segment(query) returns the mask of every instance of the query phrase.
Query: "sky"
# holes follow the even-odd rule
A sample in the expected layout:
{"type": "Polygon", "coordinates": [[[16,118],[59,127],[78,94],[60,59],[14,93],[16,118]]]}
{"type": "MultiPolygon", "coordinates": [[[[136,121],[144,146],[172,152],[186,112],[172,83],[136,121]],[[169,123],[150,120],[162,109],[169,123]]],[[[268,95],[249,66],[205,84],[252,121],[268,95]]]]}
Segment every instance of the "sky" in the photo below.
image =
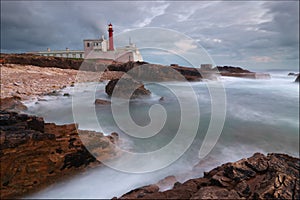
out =
{"type": "Polygon", "coordinates": [[[35,51],[43,51],[49,48],[56,50],[62,50],[66,48],[77,50],[83,49],[83,39],[99,38],[103,35],[107,36],[107,24],[112,22],[115,34],[140,28],[152,27],[165,28],[177,31],[193,39],[207,51],[217,65],[229,65],[260,69],[270,68],[299,70],[299,1],[166,1],[15,1],[1,0],[1,53],[15,53],[35,51]]]}

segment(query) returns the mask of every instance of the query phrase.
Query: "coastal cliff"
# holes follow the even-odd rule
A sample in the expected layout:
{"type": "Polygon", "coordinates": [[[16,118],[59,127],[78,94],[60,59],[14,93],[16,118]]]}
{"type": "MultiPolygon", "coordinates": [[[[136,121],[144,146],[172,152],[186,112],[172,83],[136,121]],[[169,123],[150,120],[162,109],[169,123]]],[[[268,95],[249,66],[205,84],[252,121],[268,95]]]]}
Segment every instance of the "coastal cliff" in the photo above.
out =
{"type": "Polygon", "coordinates": [[[183,183],[176,182],[171,190],[160,192],[158,184],[150,185],[135,189],[121,196],[120,199],[243,199],[300,199],[300,179],[299,175],[300,165],[300,160],[284,154],[277,154],[273,153],[266,156],[257,152],[252,157],[232,163],[226,163],[214,169],[207,173],[204,173],[204,177],[191,179],[183,183]]]}
{"type": "Polygon", "coordinates": [[[119,137],[115,133],[110,136],[105,136],[101,133],[90,131],[77,130],[77,124],[58,125],[51,123],[45,123],[43,118],[21,114],[14,112],[0,111],[1,150],[0,158],[1,166],[1,199],[6,198],[14,198],[35,191],[71,174],[77,173],[88,167],[96,166],[100,164],[90,153],[83,144],[82,140],[85,140],[85,146],[90,142],[97,143],[92,150],[98,154],[101,159],[109,159],[116,156],[112,143],[116,143],[119,137]]]}

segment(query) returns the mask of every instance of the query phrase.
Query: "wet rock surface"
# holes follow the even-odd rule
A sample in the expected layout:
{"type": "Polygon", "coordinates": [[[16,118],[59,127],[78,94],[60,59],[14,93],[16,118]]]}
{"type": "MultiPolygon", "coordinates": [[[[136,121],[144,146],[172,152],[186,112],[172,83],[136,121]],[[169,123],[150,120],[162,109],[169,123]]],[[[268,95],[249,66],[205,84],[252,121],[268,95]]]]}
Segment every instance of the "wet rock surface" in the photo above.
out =
{"type": "Polygon", "coordinates": [[[103,136],[103,134],[91,131],[85,131],[77,130],[76,124],[61,125],[57,125],[53,123],[45,123],[43,118],[21,114],[14,112],[0,111],[1,150],[0,156],[1,168],[1,199],[6,198],[14,198],[35,191],[56,181],[65,176],[80,172],[88,167],[96,166],[101,163],[97,160],[110,159],[117,155],[115,151],[113,143],[117,143],[118,136],[115,132],[110,136],[103,136]],[[97,154],[97,159],[93,156],[97,154]]]}
{"type": "Polygon", "coordinates": [[[110,80],[106,86],[105,88],[105,92],[106,92],[108,96],[111,96],[128,99],[132,98],[136,98],[145,96],[149,96],[151,93],[150,91],[146,89],[142,83],[131,78],[127,78],[129,77],[126,78],[110,80]]]}
{"type": "Polygon", "coordinates": [[[160,192],[157,185],[152,185],[139,188],[131,191],[123,195],[120,199],[136,199],[140,198],[145,199],[219,199],[294,199],[300,199],[300,177],[299,179],[300,162],[299,158],[295,158],[284,154],[277,154],[273,153],[266,156],[258,153],[247,159],[243,159],[233,163],[226,163],[214,169],[207,173],[204,173],[204,177],[200,178],[191,179],[183,183],[176,182],[171,190],[160,192]]]}

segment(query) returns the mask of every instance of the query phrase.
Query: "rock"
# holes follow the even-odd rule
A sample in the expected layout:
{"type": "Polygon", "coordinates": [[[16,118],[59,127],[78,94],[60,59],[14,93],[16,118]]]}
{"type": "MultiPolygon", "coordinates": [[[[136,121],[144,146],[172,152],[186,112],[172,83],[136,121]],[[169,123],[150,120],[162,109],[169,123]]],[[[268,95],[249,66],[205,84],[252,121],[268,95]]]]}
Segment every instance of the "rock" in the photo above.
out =
{"type": "Polygon", "coordinates": [[[70,96],[70,94],[68,93],[64,93],[63,96],[70,96]]]}
{"type": "Polygon", "coordinates": [[[142,81],[175,81],[177,80],[182,81],[186,80],[191,81],[197,81],[201,80],[202,77],[198,69],[195,68],[178,66],[178,65],[167,66],[155,64],[151,64],[144,62],[128,62],[126,63],[114,63],[108,66],[107,69],[111,71],[122,71],[127,73],[131,76],[135,78],[134,79],[142,81]]]}
{"type": "Polygon", "coordinates": [[[297,76],[298,74],[291,72],[287,74],[289,75],[287,76],[297,76]]]}
{"type": "Polygon", "coordinates": [[[159,187],[156,185],[147,185],[149,186],[145,186],[138,189],[133,190],[129,192],[125,195],[120,198],[123,199],[131,199],[142,198],[146,196],[147,194],[151,194],[156,193],[159,191],[159,187]]]}
{"type": "Polygon", "coordinates": [[[105,105],[109,105],[112,103],[110,101],[101,99],[96,99],[95,102],[95,104],[105,105]]]}
{"type": "Polygon", "coordinates": [[[229,73],[252,73],[251,71],[244,69],[240,67],[226,66],[218,66],[216,67],[219,72],[224,73],[228,72],[229,73]]]}
{"type": "Polygon", "coordinates": [[[300,74],[299,74],[296,79],[295,82],[300,82],[300,74]]]}
{"type": "Polygon", "coordinates": [[[266,73],[262,73],[252,72],[248,70],[239,67],[225,66],[218,66],[214,69],[218,70],[221,75],[221,76],[225,76],[236,77],[243,78],[260,79],[269,79],[271,78],[270,74],[266,73]]]}
{"type": "Polygon", "coordinates": [[[159,101],[164,101],[164,97],[160,97],[159,101]]]}
{"type": "Polygon", "coordinates": [[[161,192],[162,191],[167,189],[171,189],[173,186],[177,181],[176,177],[174,176],[168,176],[158,182],[156,185],[158,185],[161,192]]]}
{"type": "Polygon", "coordinates": [[[83,63],[83,59],[72,59],[64,58],[49,56],[50,57],[36,55],[30,54],[1,54],[1,59],[3,59],[2,65],[8,63],[12,64],[33,65],[43,67],[55,67],[65,69],[79,69],[82,63],[83,63]]]}
{"type": "Polygon", "coordinates": [[[1,98],[0,101],[0,106],[1,110],[14,111],[22,111],[27,110],[27,107],[21,102],[21,98],[15,96],[13,97],[1,98]]]}
{"type": "Polygon", "coordinates": [[[123,78],[121,79],[114,79],[108,82],[108,83],[105,88],[106,93],[110,96],[112,96],[114,93],[114,97],[125,98],[129,99],[130,98],[135,98],[144,96],[148,96],[152,93],[150,91],[146,89],[142,83],[131,78],[123,78]],[[121,84],[118,84],[119,80],[121,80],[120,83],[121,84]]]}
{"type": "Polygon", "coordinates": [[[116,133],[107,137],[100,133],[89,131],[85,131],[77,130],[77,124],[57,125],[53,123],[45,123],[43,119],[37,117],[24,114],[19,114],[15,112],[0,111],[0,123],[1,141],[0,145],[1,181],[0,187],[1,191],[0,195],[1,199],[13,198],[17,198],[51,184],[67,176],[81,171],[88,167],[99,165],[100,163],[94,156],[94,152],[98,154],[97,159],[101,160],[113,158],[117,155],[113,144],[118,137],[116,133]],[[105,143],[105,146],[99,146],[105,143]],[[93,155],[89,152],[92,151],[93,155]]]}
{"type": "Polygon", "coordinates": [[[200,178],[191,179],[181,184],[179,183],[175,183],[173,188],[164,192],[152,191],[145,194],[143,187],[133,190],[135,192],[128,193],[122,196],[121,199],[132,198],[136,199],[141,198],[165,199],[165,198],[188,199],[262,199],[299,199],[300,195],[300,180],[299,176],[300,164],[300,159],[283,154],[270,153],[266,156],[257,152],[251,157],[247,159],[243,159],[233,163],[226,163],[214,169],[207,173],[204,173],[204,177],[200,178]],[[140,192],[144,195],[139,196],[140,192]]]}

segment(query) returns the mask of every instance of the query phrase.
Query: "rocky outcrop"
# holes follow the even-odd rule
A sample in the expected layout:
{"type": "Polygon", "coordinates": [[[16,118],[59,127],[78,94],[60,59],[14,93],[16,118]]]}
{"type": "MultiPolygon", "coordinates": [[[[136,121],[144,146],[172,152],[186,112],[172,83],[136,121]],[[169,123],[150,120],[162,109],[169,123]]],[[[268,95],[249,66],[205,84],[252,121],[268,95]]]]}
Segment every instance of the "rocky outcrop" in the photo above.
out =
{"type": "Polygon", "coordinates": [[[300,82],[300,75],[299,73],[295,81],[296,82],[300,82]]]}
{"type": "Polygon", "coordinates": [[[146,81],[185,81],[183,80],[192,81],[200,81],[203,79],[216,80],[218,76],[228,76],[245,78],[260,79],[269,79],[270,75],[266,73],[262,73],[252,72],[248,70],[239,67],[225,66],[218,66],[210,70],[206,70],[189,67],[180,66],[176,64],[172,64],[171,66],[167,66],[155,64],[151,64],[143,62],[128,62],[126,63],[113,63],[107,67],[107,70],[112,71],[119,71],[126,72],[137,80],[146,81]]]}
{"type": "Polygon", "coordinates": [[[250,71],[242,68],[241,67],[225,66],[218,66],[216,67],[220,73],[254,73],[250,71]]]}
{"type": "Polygon", "coordinates": [[[299,179],[300,162],[299,158],[294,158],[284,154],[269,154],[266,156],[257,152],[252,157],[232,163],[228,163],[214,169],[207,173],[204,173],[204,178],[197,178],[189,180],[183,183],[176,182],[171,190],[160,192],[158,185],[150,185],[133,190],[121,197],[121,199],[135,199],[139,198],[144,199],[243,199],[300,199],[300,177],[299,179]]]}
{"type": "Polygon", "coordinates": [[[110,96],[112,96],[114,92],[114,97],[125,98],[125,99],[136,98],[145,96],[149,96],[151,93],[150,91],[146,89],[142,83],[131,78],[127,78],[118,79],[114,79],[108,82],[108,83],[105,88],[106,93],[110,96]],[[120,84],[119,82],[120,80],[120,84]]]}
{"type": "Polygon", "coordinates": [[[64,58],[49,56],[50,57],[36,55],[30,54],[1,54],[1,63],[4,64],[8,63],[12,64],[33,65],[43,67],[54,67],[64,69],[74,69],[78,70],[80,67],[83,61],[83,59],[72,59],[64,58]]]}
{"type": "Polygon", "coordinates": [[[134,62],[130,61],[126,63],[118,62],[114,62],[111,64],[107,66],[107,70],[110,71],[118,71],[127,72],[136,67],[144,64],[149,64],[146,62],[139,62],[141,61],[134,62]]]}
{"type": "Polygon", "coordinates": [[[251,71],[245,69],[239,68],[241,67],[223,66],[218,66],[214,69],[216,69],[219,71],[220,75],[225,76],[236,77],[243,78],[260,79],[269,79],[271,78],[270,74],[264,73],[251,72],[251,71]]]}
{"type": "Polygon", "coordinates": [[[111,62],[108,63],[104,61],[99,59],[97,60],[92,59],[88,60],[86,60],[79,58],[66,58],[50,56],[41,56],[32,54],[28,54],[22,53],[24,54],[1,54],[1,64],[11,64],[32,65],[42,67],[58,68],[65,69],[71,69],[85,71],[103,72],[106,68],[111,62]]]}
{"type": "Polygon", "coordinates": [[[56,125],[52,123],[45,123],[42,118],[20,114],[14,112],[0,111],[1,150],[0,156],[1,170],[1,199],[6,198],[15,198],[42,188],[68,175],[79,172],[88,167],[101,164],[96,158],[92,156],[89,151],[96,155],[98,159],[109,159],[116,156],[113,143],[117,142],[118,135],[115,133],[110,136],[105,136],[101,133],[97,133],[92,131],[78,131],[76,124],[62,125],[56,125]],[[85,147],[90,147],[88,151],[85,147]]]}
{"type": "Polygon", "coordinates": [[[291,72],[287,74],[289,75],[287,76],[298,76],[300,74],[298,73],[291,72]]]}
{"type": "Polygon", "coordinates": [[[129,62],[125,63],[113,63],[106,68],[110,71],[122,71],[128,73],[132,78],[133,76],[136,80],[147,81],[174,81],[178,80],[181,81],[185,80],[192,81],[200,81],[202,77],[198,69],[194,68],[184,67],[176,65],[168,66],[161,65],[155,64],[151,64],[144,62],[129,62]]]}

